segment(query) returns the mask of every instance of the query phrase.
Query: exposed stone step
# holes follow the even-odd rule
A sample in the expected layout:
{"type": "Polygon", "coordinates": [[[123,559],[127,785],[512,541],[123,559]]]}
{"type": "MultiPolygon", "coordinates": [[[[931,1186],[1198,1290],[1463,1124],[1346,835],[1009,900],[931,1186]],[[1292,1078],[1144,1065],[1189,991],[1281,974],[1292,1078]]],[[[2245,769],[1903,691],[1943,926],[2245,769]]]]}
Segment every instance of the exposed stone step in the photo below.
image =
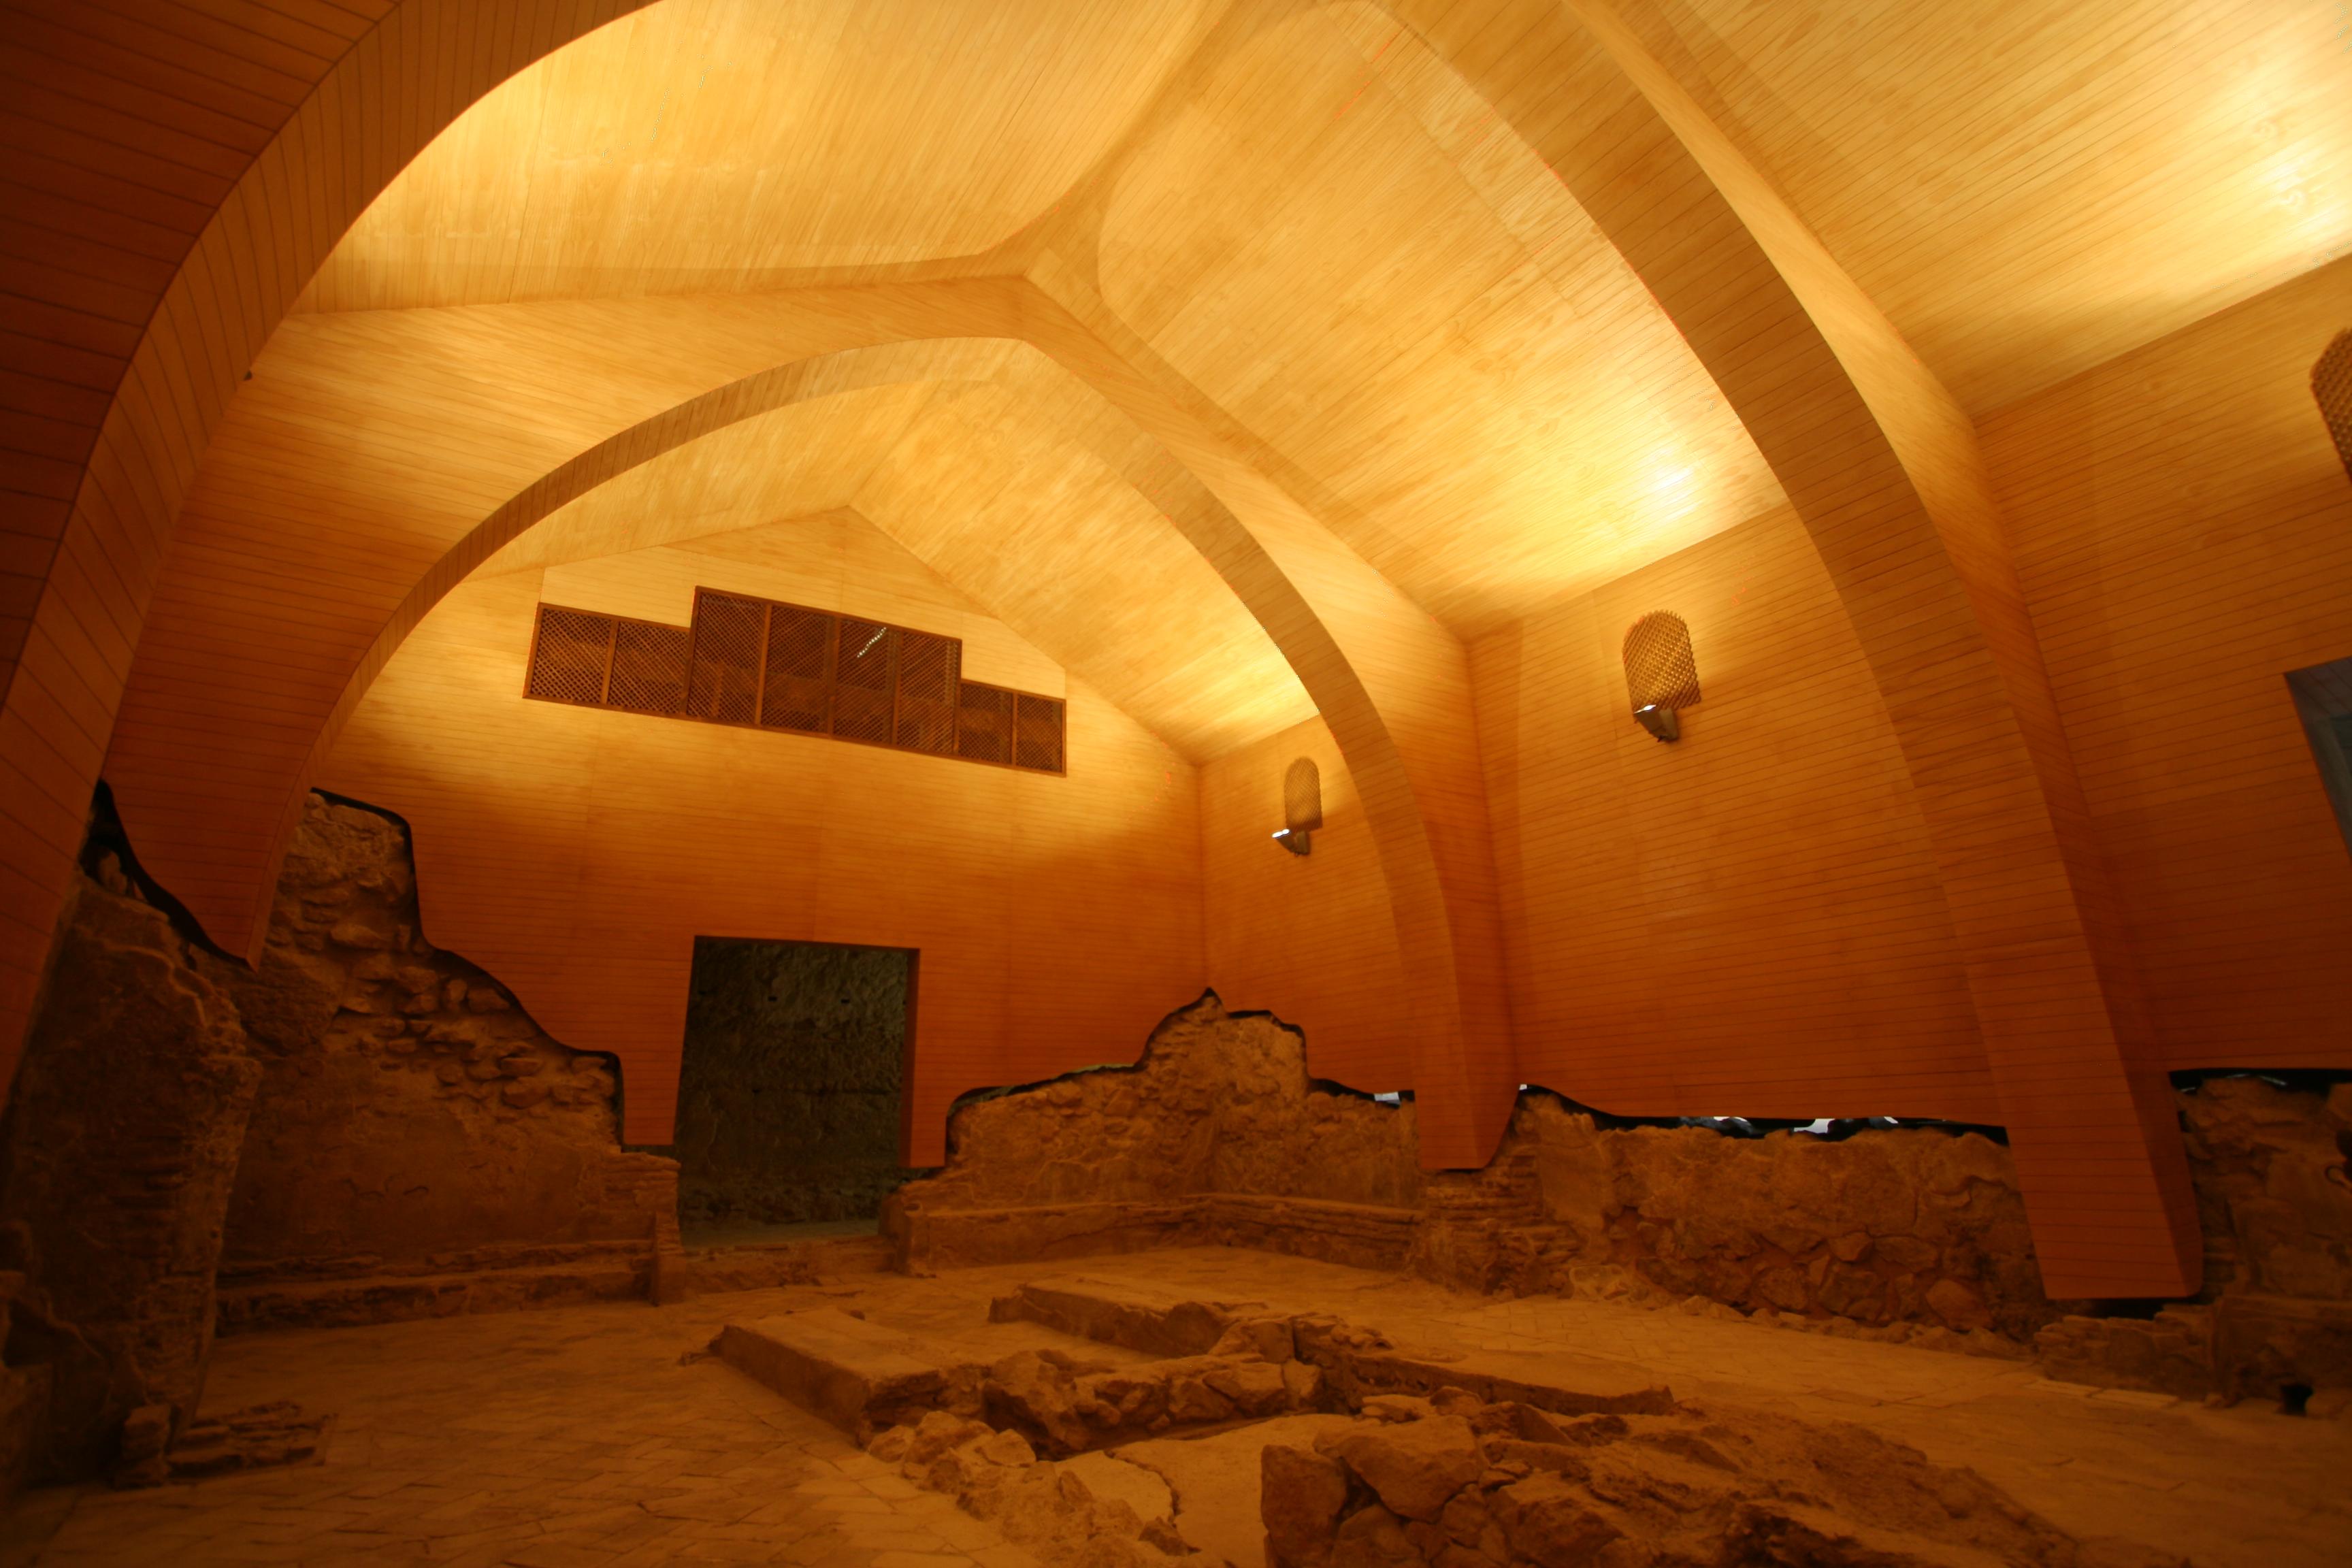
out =
{"type": "Polygon", "coordinates": [[[716,1352],[736,1368],[865,1442],[879,1428],[919,1421],[925,1413],[939,1408],[958,1377],[973,1378],[978,1369],[942,1360],[909,1336],[869,1323],[835,1308],[820,1308],[725,1326],[714,1342],[716,1352]]]}
{"type": "Polygon", "coordinates": [[[1255,1308],[1257,1316],[1271,1310],[1261,1301],[1203,1301],[1198,1296],[1161,1290],[1141,1284],[1072,1275],[1031,1281],[991,1303],[991,1321],[1033,1321],[1076,1336],[1160,1356],[1194,1356],[1207,1353],[1244,1309],[1255,1308]]]}
{"type": "Polygon", "coordinates": [[[1144,1285],[1072,1275],[1034,1280],[991,1304],[992,1321],[1029,1321],[1097,1341],[1167,1355],[1202,1354],[1234,1321],[1276,1316],[1289,1321],[1299,1358],[1318,1367],[1351,1403],[1375,1393],[1426,1394],[1448,1386],[1465,1390],[1489,1402],[1514,1401],[1559,1414],[1669,1414],[1676,1407],[1670,1389],[1631,1364],[1560,1352],[1544,1353],[1426,1352],[1395,1344],[1375,1331],[1323,1314],[1288,1312],[1277,1303],[1206,1300],[1144,1285]]]}

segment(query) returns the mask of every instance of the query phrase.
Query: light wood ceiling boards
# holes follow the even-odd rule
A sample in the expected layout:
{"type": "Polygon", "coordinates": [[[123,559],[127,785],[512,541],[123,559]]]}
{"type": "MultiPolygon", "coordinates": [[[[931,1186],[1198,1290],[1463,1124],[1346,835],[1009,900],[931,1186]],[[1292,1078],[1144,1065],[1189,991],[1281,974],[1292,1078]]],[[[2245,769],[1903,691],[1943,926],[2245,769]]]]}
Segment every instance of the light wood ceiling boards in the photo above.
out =
{"type": "Polygon", "coordinates": [[[172,563],[154,598],[106,763],[126,819],[168,883],[224,942],[239,943],[277,858],[279,830],[320,727],[340,700],[352,670],[415,582],[506,500],[583,449],[713,387],[832,343],[828,329],[758,298],[740,297],[685,308],[652,300],[620,310],[597,302],[304,317],[274,337],[211,446],[177,527],[172,563]]]}
{"type": "MultiPolygon", "coordinates": [[[[636,412],[657,416],[683,392],[837,331],[789,301],[729,296],[709,306],[665,299],[300,317],[278,337],[214,447],[182,523],[173,574],[154,608],[108,766],[123,811],[158,871],[220,941],[236,946],[253,931],[285,816],[367,652],[414,586],[500,505],[636,412]]],[[[859,503],[920,554],[962,569],[965,589],[1066,666],[1087,674],[1191,757],[1297,723],[1313,707],[1272,642],[1169,519],[1106,463],[1139,439],[1133,426],[1038,351],[1008,342],[946,342],[861,352],[793,395],[814,398],[694,440],[573,502],[568,526],[517,540],[486,567],[494,573],[618,552],[859,503]],[[937,396],[942,381],[992,394],[980,405],[937,396]]]]}
{"type": "MultiPolygon", "coordinates": [[[[1138,86],[1117,118],[1054,100],[1066,136],[1105,154],[1099,291],[1171,365],[1318,487],[1316,510],[1339,536],[1458,635],[1474,637],[1780,504],[1777,483],[1672,326],[1550,173],[1460,81],[1379,7],[1244,0],[1180,76],[1157,54],[1143,74],[1174,96],[1143,114],[1128,143],[1110,141],[1149,96],[1138,86]]],[[[317,309],[844,279],[884,262],[982,251],[1013,225],[912,242],[807,245],[753,271],[731,263],[680,270],[628,259],[668,251],[710,256],[858,218],[871,186],[875,232],[887,231],[922,161],[901,161],[896,182],[837,176],[831,217],[782,177],[688,218],[668,212],[669,187],[733,191],[738,154],[675,121],[678,103],[719,120],[740,111],[734,98],[845,115],[835,88],[737,77],[725,95],[702,77],[704,34],[751,21],[670,1],[552,57],[482,101],[394,184],[325,267],[307,302],[317,309]],[[562,207],[563,239],[531,239],[564,256],[514,289],[484,280],[503,266],[463,259],[494,208],[519,225],[542,206],[509,188],[547,174],[551,135],[517,120],[527,101],[563,124],[632,126],[627,137],[651,136],[665,93],[673,104],[657,190],[617,184],[562,207]],[[631,54],[632,82],[615,104],[607,54],[638,35],[661,45],[631,54]],[[402,226],[427,237],[404,262],[387,236],[402,226]]],[[[923,133],[950,113],[946,101],[892,86],[903,118],[923,133]]],[[[793,7],[761,26],[813,26],[826,13],[793,7]]],[[[946,212],[964,212],[962,193],[932,193],[946,212]]],[[[847,160],[882,153],[856,141],[847,160]]]]}
{"type": "Polygon", "coordinates": [[[992,380],[942,384],[857,494],[854,505],[885,531],[1196,763],[1304,721],[1314,705],[1272,641],[1206,561],[1112,460],[1138,443],[1134,426],[1094,392],[1034,347],[1015,345],[992,380]]]}
{"type": "Polygon", "coordinates": [[[1329,494],[1325,518],[1350,545],[1458,635],[1474,637],[1781,504],[1779,484],[1672,324],[1551,172],[1463,80],[1382,8],[1346,4],[1286,16],[1275,6],[1113,175],[1099,241],[1102,298],[1174,369],[1329,494]]]}
{"type": "Polygon", "coordinates": [[[1811,0],[1799,5],[1734,0],[1627,0],[1622,10],[1650,47],[1775,181],[1808,223],[1963,404],[1979,416],[2143,344],[2341,254],[2352,244],[2352,28],[2337,0],[2118,0],[2060,5],[2017,0],[1811,0]]]}
{"type": "Polygon", "coordinates": [[[490,92],[415,162],[361,219],[313,282],[307,303],[324,310],[769,288],[814,268],[851,268],[983,253],[1048,208],[1104,152],[1213,24],[1223,0],[667,0],[594,33],[490,92]]]}
{"type": "MultiPolygon", "coordinates": [[[[1202,558],[1131,485],[1065,432],[1087,424],[1116,427],[1119,417],[1057,366],[1024,344],[974,345],[957,378],[914,385],[894,420],[815,419],[845,397],[777,410],[704,437],[604,484],[523,534],[478,570],[485,574],[602,558],[663,542],[699,551],[722,535],[731,553],[754,548],[761,525],[834,507],[873,525],[976,604],[1195,762],[1301,721],[1313,707],[1277,649],[1202,558]],[[821,468],[827,483],[810,484],[810,469],[821,468]]],[[[793,601],[782,586],[742,590],[793,601]]],[[[846,395],[862,400],[897,395],[894,390],[846,395]]],[[[1008,675],[975,678],[1020,686],[1008,675]]]]}

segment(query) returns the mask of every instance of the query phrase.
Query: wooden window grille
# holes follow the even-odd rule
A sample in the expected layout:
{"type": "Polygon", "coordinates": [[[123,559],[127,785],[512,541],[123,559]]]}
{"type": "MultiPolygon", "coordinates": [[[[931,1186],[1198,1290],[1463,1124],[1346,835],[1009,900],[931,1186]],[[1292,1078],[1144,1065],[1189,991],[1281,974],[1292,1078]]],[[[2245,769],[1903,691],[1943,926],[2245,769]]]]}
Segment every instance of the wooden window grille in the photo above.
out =
{"type": "Polygon", "coordinates": [[[2323,417],[2348,476],[2352,476],[2352,328],[2336,334],[2315,365],[2312,374],[2312,389],[2323,417]]]}
{"type": "Polygon", "coordinates": [[[1650,706],[1676,710],[1699,703],[1701,696],[1687,626],[1679,616],[1662,610],[1642,616],[1628,631],[1622,649],[1632,710],[1637,714],[1650,706]]]}
{"type": "Polygon", "coordinates": [[[893,738],[893,690],[897,648],[896,627],[846,616],[838,621],[835,673],[834,733],[838,737],[879,744],[889,744],[893,738]]]}
{"type": "Polygon", "coordinates": [[[1016,706],[1013,765],[1025,770],[1056,773],[1064,772],[1064,729],[1065,705],[1059,700],[1026,693],[1014,693],[1016,706]]]}
{"type": "Polygon", "coordinates": [[[616,624],[606,699],[606,705],[643,713],[675,716],[685,713],[691,638],[690,628],[620,618],[616,624]]]}
{"type": "Polygon", "coordinates": [[[898,696],[894,742],[901,748],[940,754],[955,754],[957,735],[956,709],[960,688],[961,645],[957,639],[904,629],[899,634],[898,696]]]}
{"type": "Polygon", "coordinates": [[[548,605],[540,608],[524,694],[534,699],[809,734],[1053,773],[1066,773],[1065,702],[962,679],[961,641],[957,638],[750,596],[698,589],[691,626],[683,627],[548,605]]]}
{"type": "Polygon", "coordinates": [[[539,619],[526,695],[542,700],[600,706],[604,701],[616,617],[545,605],[539,619]]]}
{"type": "Polygon", "coordinates": [[[965,680],[961,683],[958,710],[957,754],[969,759],[1010,765],[1013,760],[1013,692],[965,680]]]}
{"type": "Polygon", "coordinates": [[[762,725],[819,734],[831,731],[833,617],[823,613],[785,605],[772,605],[766,645],[765,679],[760,717],[762,725]]]}
{"type": "Polygon", "coordinates": [[[764,601],[698,590],[693,616],[688,710],[694,717],[745,725],[757,720],[768,607],[764,601]]]}

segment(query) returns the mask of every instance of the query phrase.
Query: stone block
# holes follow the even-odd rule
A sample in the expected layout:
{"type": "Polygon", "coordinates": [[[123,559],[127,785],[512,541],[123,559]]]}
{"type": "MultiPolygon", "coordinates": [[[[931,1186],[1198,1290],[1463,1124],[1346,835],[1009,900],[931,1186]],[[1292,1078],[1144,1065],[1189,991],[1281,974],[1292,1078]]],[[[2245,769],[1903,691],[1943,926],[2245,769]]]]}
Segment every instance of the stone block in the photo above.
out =
{"type": "Polygon", "coordinates": [[[913,1423],[935,1407],[948,1385],[948,1367],[908,1337],[868,1323],[836,1309],[823,1308],[723,1327],[712,1348],[730,1364],[866,1443],[879,1427],[913,1423]]]}

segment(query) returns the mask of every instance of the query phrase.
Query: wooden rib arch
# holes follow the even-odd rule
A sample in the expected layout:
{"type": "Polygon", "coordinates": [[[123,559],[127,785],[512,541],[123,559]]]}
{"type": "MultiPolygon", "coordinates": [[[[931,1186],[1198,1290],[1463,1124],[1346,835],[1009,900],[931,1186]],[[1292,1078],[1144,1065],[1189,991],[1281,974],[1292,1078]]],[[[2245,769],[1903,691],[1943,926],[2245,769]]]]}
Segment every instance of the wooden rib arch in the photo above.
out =
{"type": "Polygon", "coordinates": [[[2128,950],[1969,419],[1797,216],[1601,0],[1570,0],[1572,13],[1528,0],[1385,1],[1559,175],[1684,333],[1781,481],[1835,582],[1893,720],[1937,858],[2031,1215],[2046,1289],[2053,1297],[2169,1296],[2192,1292],[2200,1276],[2199,1233],[2181,1143],[2128,950]]]}
{"type": "MultiPolygon", "coordinates": [[[[131,8],[134,23],[189,47],[175,67],[246,106],[244,117],[211,116],[193,127],[168,93],[134,94],[73,123],[38,122],[25,129],[40,155],[11,172],[37,193],[47,255],[14,265],[5,302],[5,450],[12,479],[0,497],[0,538],[9,548],[0,581],[0,1082],[12,1079],[132,658],[178,514],[209,437],[247,368],[330,250],[396,173],[467,107],[518,70],[648,0],[367,0],[345,8],[346,29],[299,49],[283,43],[283,17],[241,0],[201,6],[155,0],[131,8]],[[152,154],[149,182],[118,177],[121,160],[152,154]],[[100,280],[56,258],[88,258],[100,280]]],[[[47,28],[17,39],[36,71],[50,66],[85,80],[110,77],[107,31],[47,28]]]]}
{"type": "Polygon", "coordinates": [[[1076,321],[1024,279],[826,291],[820,309],[866,300],[879,343],[777,367],[717,389],[597,444],[500,505],[413,586],[363,656],[313,744],[304,775],[286,794],[268,867],[256,868],[247,942],[259,931],[274,867],[297,822],[301,795],[370,684],[439,597],[532,524],[618,474],[723,426],[800,402],[869,386],[952,378],[956,354],[982,337],[890,341],[926,314],[1021,329],[1007,335],[1039,348],[1131,422],[1140,439],[1120,443],[1087,438],[1093,454],[1153,503],[1220,574],[1283,653],[1330,726],[1368,812],[1411,984],[1421,1043],[1415,1082],[1423,1096],[1422,1159],[1431,1168],[1484,1164],[1508,1120],[1514,1071],[1502,984],[1483,796],[1459,787],[1463,761],[1476,768],[1466,667],[1459,644],[1315,521],[1167,405],[1076,321]],[[1255,513],[1249,521],[1164,445],[1153,425],[1175,429],[1255,513]]]}

